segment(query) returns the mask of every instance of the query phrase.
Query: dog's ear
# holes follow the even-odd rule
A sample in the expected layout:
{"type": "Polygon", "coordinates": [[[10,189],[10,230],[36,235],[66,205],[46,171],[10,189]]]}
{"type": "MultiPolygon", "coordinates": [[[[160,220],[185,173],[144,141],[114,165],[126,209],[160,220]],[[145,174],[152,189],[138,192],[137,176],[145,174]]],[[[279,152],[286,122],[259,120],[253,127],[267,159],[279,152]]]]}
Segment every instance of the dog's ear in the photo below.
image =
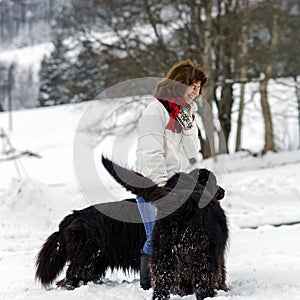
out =
{"type": "Polygon", "coordinates": [[[190,173],[189,171],[189,175],[193,177],[194,178],[198,178],[199,176],[200,169],[196,168],[197,169],[193,169],[190,173]]]}
{"type": "Polygon", "coordinates": [[[192,176],[184,172],[180,172],[173,175],[167,182],[164,188],[164,191],[167,192],[166,194],[161,196],[159,201],[155,203],[157,207],[161,214],[169,214],[173,212],[183,205],[186,201],[191,202],[194,200],[191,197],[197,185],[198,174],[196,171],[196,176],[192,176]]]}
{"type": "Polygon", "coordinates": [[[206,169],[194,169],[188,174],[194,178],[196,178],[198,183],[204,186],[205,186],[210,176],[210,171],[206,169]]]}
{"type": "Polygon", "coordinates": [[[200,169],[198,170],[196,169],[191,172],[191,173],[199,171],[198,172],[198,182],[201,186],[206,187],[208,193],[212,195],[218,200],[219,200],[223,199],[225,194],[225,190],[219,186],[217,184],[216,175],[215,177],[214,173],[206,169],[200,169]]]}
{"type": "MultiPolygon", "coordinates": [[[[198,169],[198,183],[202,184],[204,186],[206,185],[208,181],[212,181],[210,182],[216,181],[215,175],[213,173],[206,169],[198,169]]],[[[190,173],[197,171],[195,170],[190,173]]]]}

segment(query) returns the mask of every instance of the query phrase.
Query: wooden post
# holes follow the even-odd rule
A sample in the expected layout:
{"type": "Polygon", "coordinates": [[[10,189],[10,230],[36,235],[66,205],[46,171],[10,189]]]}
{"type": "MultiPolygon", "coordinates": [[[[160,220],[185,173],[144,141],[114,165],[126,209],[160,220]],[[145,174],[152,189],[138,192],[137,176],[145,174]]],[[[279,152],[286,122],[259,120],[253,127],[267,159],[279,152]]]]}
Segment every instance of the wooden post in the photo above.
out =
{"type": "Polygon", "coordinates": [[[13,72],[14,66],[12,63],[9,69],[8,78],[7,90],[8,92],[8,104],[9,122],[9,130],[12,131],[13,129],[12,109],[12,95],[11,93],[13,85],[13,72]]]}

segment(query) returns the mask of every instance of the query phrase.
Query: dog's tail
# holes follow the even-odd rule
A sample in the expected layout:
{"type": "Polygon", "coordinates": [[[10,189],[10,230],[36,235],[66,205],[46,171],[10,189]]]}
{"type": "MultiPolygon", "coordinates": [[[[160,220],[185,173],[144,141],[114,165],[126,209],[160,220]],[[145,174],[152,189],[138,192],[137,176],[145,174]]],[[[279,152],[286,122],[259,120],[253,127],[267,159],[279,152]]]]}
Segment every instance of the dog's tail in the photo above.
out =
{"type": "Polygon", "coordinates": [[[169,191],[165,188],[159,187],[151,180],[131,170],[122,167],[114,163],[109,159],[102,156],[102,162],[107,171],[108,171],[115,180],[129,191],[136,195],[142,196],[146,201],[154,201],[165,196],[169,191]]]}
{"type": "Polygon", "coordinates": [[[61,232],[55,232],[49,236],[47,240],[42,247],[36,258],[36,267],[37,267],[36,271],[35,278],[42,283],[42,285],[46,287],[53,282],[53,281],[63,269],[65,265],[66,261],[66,254],[65,245],[60,233],[61,232]]]}

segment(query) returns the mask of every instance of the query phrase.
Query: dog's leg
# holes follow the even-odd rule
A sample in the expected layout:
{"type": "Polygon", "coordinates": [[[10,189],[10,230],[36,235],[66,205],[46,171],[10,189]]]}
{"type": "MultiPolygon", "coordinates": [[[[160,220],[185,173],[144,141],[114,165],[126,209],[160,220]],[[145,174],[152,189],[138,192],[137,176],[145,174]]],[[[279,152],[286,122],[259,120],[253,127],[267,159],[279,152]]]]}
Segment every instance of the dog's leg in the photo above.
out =
{"type": "Polygon", "coordinates": [[[154,280],[154,291],[152,299],[155,300],[161,300],[170,299],[170,292],[174,274],[174,264],[171,259],[170,255],[166,254],[168,255],[164,255],[163,261],[161,261],[157,264],[151,266],[151,276],[154,280]]]}
{"type": "Polygon", "coordinates": [[[62,282],[58,282],[57,285],[69,289],[75,288],[82,284],[86,284],[90,281],[97,282],[99,279],[104,277],[106,272],[107,266],[102,259],[97,259],[97,260],[93,257],[88,258],[84,257],[85,258],[81,257],[73,261],[72,261],[67,270],[66,277],[62,282]]]}
{"type": "Polygon", "coordinates": [[[226,270],[225,265],[224,256],[222,253],[218,259],[218,264],[215,276],[214,277],[214,288],[218,290],[221,290],[228,291],[228,288],[226,284],[226,270]]]}
{"type": "MultiPolygon", "coordinates": [[[[92,235],[89,239],[79,238],[69,244],[69,249],[70,248],[68,252],[73,254],[73,257],[70,258],[70,264],[68,268],[66,273],[66,277],[63,284],[67,288],[73,288],[77,287],[82,284],[85,284],[90,281],[96,281],[105,275],[107,264],[105,264],[105,260],[101,251],[98,247],[93,236],[92,235]]],[[[74,234],[73,237],[77,237],[74,234]]],[[[81,237],[79,234],[77,236],[81,237]]]]}
{"type": "Polygon", "coordinates": [[[157,278],[155,282],[154,291],[153,295],[152,300],[163,300],[170,299],[170,288],[171,274],[166,272],[164,272],[164,274],[159,275],[159,279],[157,278]]]}
{"type": "Polygon", "coordinates": [[[215,294],[213,286],[213,282],[212,273],[211,267],[209,259],[209,253],[207,252],[202,252],[197,258],[194,262],[193,267],[193,272],[195,275],[195,284],[196,282],[195,291],[196,299],[198,300],[202,300],[207,297],[213,297],[215,294]]]}

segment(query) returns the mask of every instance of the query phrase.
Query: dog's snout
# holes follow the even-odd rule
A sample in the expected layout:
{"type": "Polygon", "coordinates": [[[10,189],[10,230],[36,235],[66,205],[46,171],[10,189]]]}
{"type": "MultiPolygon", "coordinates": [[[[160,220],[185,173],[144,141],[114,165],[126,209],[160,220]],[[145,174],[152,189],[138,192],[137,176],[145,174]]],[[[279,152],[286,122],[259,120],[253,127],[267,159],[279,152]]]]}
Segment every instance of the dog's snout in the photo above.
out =
{"type": "Polygon", "coordinates": [[[225,190],[223,188],[219,187],[218,188],[215,198],[216,197],[217,200],[220,200],[224,198],[225,194],[225,190]]]}

